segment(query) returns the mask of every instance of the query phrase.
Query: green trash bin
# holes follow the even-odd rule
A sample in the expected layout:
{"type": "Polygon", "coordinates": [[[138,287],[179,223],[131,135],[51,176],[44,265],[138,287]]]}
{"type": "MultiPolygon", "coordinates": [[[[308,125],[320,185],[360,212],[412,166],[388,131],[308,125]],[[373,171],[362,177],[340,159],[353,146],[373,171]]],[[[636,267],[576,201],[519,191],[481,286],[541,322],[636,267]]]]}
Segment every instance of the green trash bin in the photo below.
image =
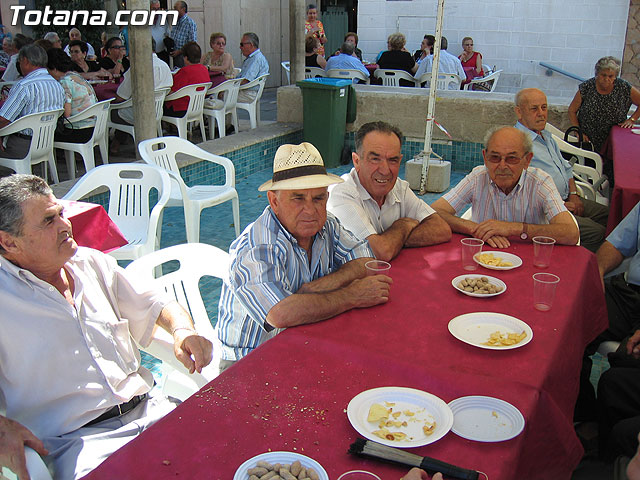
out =
{"type": "Polygon", "coordinates": [[[326,167],[330,168],[339,166],[343,149],[347,118],[352,123],[355,119],[355,94],[351,80],[329,78],[315,78],[297,82],[301,89],[303,98],[303,136],[304,140],[311,143],[320,151],[326,167]]]}

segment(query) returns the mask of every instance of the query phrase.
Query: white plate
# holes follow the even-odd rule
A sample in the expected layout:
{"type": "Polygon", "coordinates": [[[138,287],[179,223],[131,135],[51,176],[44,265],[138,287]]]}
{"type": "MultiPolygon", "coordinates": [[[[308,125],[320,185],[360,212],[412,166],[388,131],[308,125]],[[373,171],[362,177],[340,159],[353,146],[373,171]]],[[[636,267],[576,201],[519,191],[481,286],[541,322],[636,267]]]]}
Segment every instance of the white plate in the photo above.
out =
{"type": "Polygon", "coordinates": [[[410,448],[422,446],[433,443],[443,437],[450,429],[453,423],[453,414],[445,402],[435,395],[415,389],[403,387],[381,387],[362,392],[354,397],[349,403],[347,410],[348,419],[356,431],[367,439],[389,446],[400,448],[410,448]],[[416,414],[410,417],[402,413],[396,420],[401,421],[407,421],[408,427],[385,427],[392,431],[400,431],[407,434],[406,439],[399,441],[393,441],[381,438],[371,433],[379,429],[378,422],[368,422],[367,419],[370,407],[375,403],[385,405],[384,401],[394,403],[393,412],[410,410],[416,414]],[[427,420],[433,423],[435,419],[436,425],[434,432],[430,435],[425,435],[422,428],[427,420]]]}
{"type": "Polygon", "coordinates": [[[514,438],[523,431],[525,424],[524,417],[518,409],[504,400],[485,396],[468,396],[456,399],[448,403],[454,414],[454,420],[452,431],[463,438],[483,442],[499,442],[514,438]]]}
{"type": "Polygon", "coordinates": [[[522,265],[522,259],[516,255],[505,252],[497,251],[482,251],[476,254],[475,254],[473,258],[476,263],[485,268],[495,270],[510,270],[518,267],[522,265]],[[501,267],[497,266],[487,265],[477,260],[477,256],[483,254],[492,254],[496,257],[513,264],[510,266],[505,266],[501,267]]]}
{"type": "Polygon", "coordinates": [[[505,283],[499,279],[491,276],[478,274],[465,274],[454,278],[452,281],[452,286],[457,290],[464,294],[469,296],[483,298],[487,297],[491,297],[502,294],[506,291],[507,287],[505,283]],[[490,283],[496,286],[501,286],[502,288],[501,292],[490,294],[480,294],[476,293],[468,292],[459,287],[458,285],[462,280],[467,279],[477,279],[482,277],[486,278],[490,283]]]}
{"type": "Polygon", "coordinates": [[[307,456],[292,452],[282,451],[274,451],[261,454],[251,458],[243,463],[237,470],[232,480],[248,480],[249,478],[248,470],[255,467],[258,461],[265,461],[273,464],[278,463],[285,464],[290,464],[298,460],[305,467],[311,467],[318,473],[320,480],[329,480],[328,474],[322,466],[316,461],[307,456]]]}
{"type": "Polygon", "coordinates": [[[533,331],[526,323],[514,317],[504,314],[489,312],[475,312],[458,316],[449,321],[448,328],[451,334],[458,339],[470,345],[485,349],[498,350],[507,350],[522,347],[531,341],[533,337],[533,331]],[[504,333],[520,333],[525,331],[526,337],[520,342],[514,345],[508,346],[492,346],[483,344],[489,340],[490,335],[497,331],[504,333]]]}

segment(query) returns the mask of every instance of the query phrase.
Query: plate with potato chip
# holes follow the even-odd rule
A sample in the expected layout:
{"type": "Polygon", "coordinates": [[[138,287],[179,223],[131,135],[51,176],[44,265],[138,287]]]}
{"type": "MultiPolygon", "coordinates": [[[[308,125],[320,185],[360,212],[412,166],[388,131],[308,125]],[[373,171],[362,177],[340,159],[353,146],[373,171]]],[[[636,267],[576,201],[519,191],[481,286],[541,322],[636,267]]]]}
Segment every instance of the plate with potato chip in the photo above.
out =
{"type": "Polygon", "coordinates": [[[448,403],[454,414],[454,423],[452,429],[454,433],[466,439],[484,442],[498,442],[508,440],[517,436],[523,431],[525,424],[524,417],[516,407],[506,401],[496,398],[484,396],[466,396],[454,400],[448,403]]]}
{"type": "Polygon", "coordinates": [[[491,312],[474,312],[455,317],[448,323],[448,329],[453,336],[463,342],[476,347],[493,350],[507,350],[522,347],[531,341],[533,337],[533,330],[524,322],[509,315],[491,312]]]}
{"type": "MultiPolygon", "coordinates": [[[[271,472],[279,463],[281,468],[285,468],[295,478],[315,478],[319,480],[329,480],[329,476],[323,467],[315,460],[299,453],[283,451],[275,451],[261,454],[251,458],[244,462],[237,470],[232,480],[249,480],[251,475],[256,475],[259,479],[271,472]],[[316,473],[310,475],[309,469],[311,469],[316,473]]],[[[277,478],[285,478],[281,476],[277,478]]]]}
{"type": "Polygon", "coordinates": [[[523,262],[521,258],[516,255],[507,252],[497,251],[481,251],[473,256],[474,261],[483,267],[494,270],[510,270],[521,266],[523,262]]]}
{"type": "Polygon", "coordinates": [[[452,281],[452,286],[459,291],[469,296],[483,298],[499,295],[505,292],[507,287],[505,283],[499,279],[491,276],[476,274],[465,274],[454,278],[452,281]]]}
{"type": "Polygon", "coordinates": [[[432,394],[420,390],[404,387],[380,387],[362,392],[354,397],[349,403],[347,410],[348,419],[357,432],[369,440],[393,447],[404,448],[410,448],[422,446],[433,443],[443,437],[450,429],[453,423],[453,415],[451,410],[443,400],[432,394]]]}

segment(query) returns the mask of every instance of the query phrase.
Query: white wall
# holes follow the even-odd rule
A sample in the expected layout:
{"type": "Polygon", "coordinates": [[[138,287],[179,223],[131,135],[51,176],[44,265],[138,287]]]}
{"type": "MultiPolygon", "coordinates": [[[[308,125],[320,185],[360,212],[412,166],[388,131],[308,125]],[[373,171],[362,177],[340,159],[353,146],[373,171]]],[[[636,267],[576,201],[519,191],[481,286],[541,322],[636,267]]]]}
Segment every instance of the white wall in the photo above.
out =
{"type": "MultiPolygon", "coordinates": [[[[545,75],[546,70],[537,63],[544,61],[585,78],[591,78],[596,60],[609,54],[622,59],[630,0],[445,0],[443,35],[449,40],[449,52],[456,55],[462,53],[461,41],[464,36],[474,37],[474,49],[483,54],[483,62],[503,70],[497,91],[515,93],[521,88],[534,86],[544,90],[549,96],[574,97],[579,82],[559,74],[545,75]]],[[[437,0],[412,0],[398,1],[376,0],[358,0],[358,24],[359,46],[363,51],[366,60],[373,61],[380,50],[386,49],[386,39],[389,34],[399,30],[408,37],[407,49],[412,52],[418,49],[425,33],[435,34],[437,0]]]]}

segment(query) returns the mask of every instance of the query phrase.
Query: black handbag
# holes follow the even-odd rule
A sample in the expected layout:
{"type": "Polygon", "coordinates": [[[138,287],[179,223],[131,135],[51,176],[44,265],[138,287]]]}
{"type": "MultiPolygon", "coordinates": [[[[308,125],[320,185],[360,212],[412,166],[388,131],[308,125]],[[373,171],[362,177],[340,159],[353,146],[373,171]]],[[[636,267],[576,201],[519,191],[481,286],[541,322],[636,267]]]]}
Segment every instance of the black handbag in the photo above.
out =
{"type": "Polygon", "coordinates": [[[579,148],[586,150],[593,151],[593,145],[589,142],[584,140],[584,136],[580,127],[581,126],[570,126],[566,131],[564,135],[564,141],[579,148]],[[571,134],[577,134],[577,141],[570,139],[571,134]]]}

